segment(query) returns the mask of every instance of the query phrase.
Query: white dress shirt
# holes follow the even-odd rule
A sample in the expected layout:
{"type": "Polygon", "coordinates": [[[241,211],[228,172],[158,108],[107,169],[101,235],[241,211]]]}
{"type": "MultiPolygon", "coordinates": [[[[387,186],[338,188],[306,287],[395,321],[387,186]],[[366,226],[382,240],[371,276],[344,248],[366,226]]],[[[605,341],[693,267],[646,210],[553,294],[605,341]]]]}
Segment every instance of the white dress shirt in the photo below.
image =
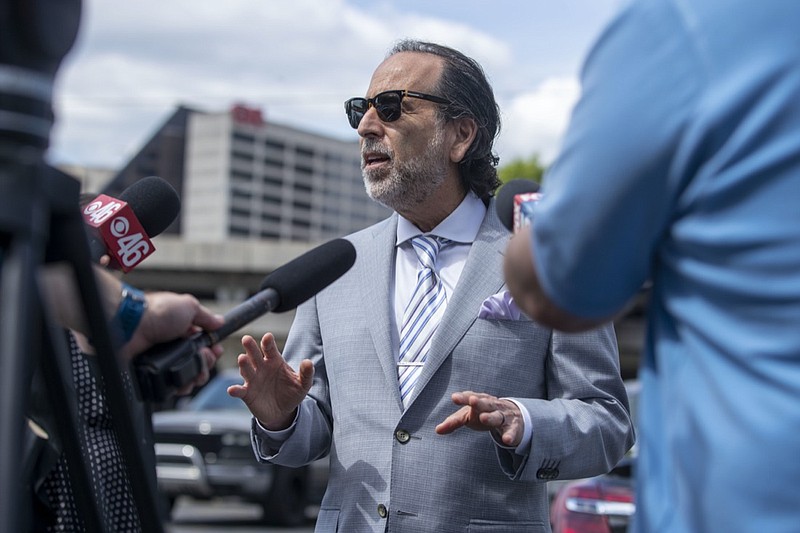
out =
{"type": "MultiPolygon", "coordinates": [[[[462,272],[470,250],[486,214],[486,205],[474,193],[469,192],[459,206],[444,220],[427,234],[448,239],[453,242],[442,248],[437,257],[436,264],[440,278],[444,286],[447,299],[449,301],[462,272]]],[[[395,261],[394,296],[395,326],[399,334],[406,305],[413,293],[416,284],[419,261],[410,239],[424,233],[404,217],[399,215],[396,244],[398,248],[395,261]]],[[[507,398],[517,405],[523,415],[523,438],[515,450],[519,454],[527,453],[532,433],[530,414],[520,402],[507,398]]],[[[395,346],[395,358],[399,361],[399,346],[395,346]]],[[[499,446],[507,447],[495,439],[499,446]]],[[[476,316],[480,310],[475,309],[476,316]]]]}
{"type": "MultiPolygon", "coordinates": [[[[477,235],[486,213],[486,205],[472,193],[468,193],[459,206],[444,220],[427,234],[454,241],[441,249],[436,260],[437,272],[444,286],[447,300],[449,301],[465,265],[471,246],[477,235]]],[[[412,238],[424,233],[404,217],[399,216],[397,228],[394,286],[394,308],[395,326],[398,332],[402,325],[405,308],[414,291],[416,285],[419,261],[411,243],[412,238]]],[[[399,359],[399,347],[395,347],[395,357],[399,359]]]]}

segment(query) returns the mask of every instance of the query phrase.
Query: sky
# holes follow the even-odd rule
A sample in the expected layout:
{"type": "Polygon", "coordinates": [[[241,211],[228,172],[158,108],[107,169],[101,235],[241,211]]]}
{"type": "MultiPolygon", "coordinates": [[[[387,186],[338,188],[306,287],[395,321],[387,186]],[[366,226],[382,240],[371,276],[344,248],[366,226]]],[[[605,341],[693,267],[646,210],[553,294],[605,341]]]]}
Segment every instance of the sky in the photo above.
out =
{"type": "Polygon", "coordinates": [[[76,43],[63,62],[56,79],[54,102],[56,120],[48,156],[49,162],[117,169],[127,162],[180,104],[211,112],[226,111],[236,102],[261,109],[266,120],[348,140],[358,139],[344,117],[343,103],[348,97],[365,95],[372,73],[393,43],[402,38],[419,38],[455,47],[480,62],[493,86],[501,111],[502,129],[494,147],[501,164],[536,154],[547,165],[555,156],[571,110],[580,93],[579,72],[586,52],[624,0],[173,0],[139,0],[135,2],[84,0],[81,25],[76,43]]]}

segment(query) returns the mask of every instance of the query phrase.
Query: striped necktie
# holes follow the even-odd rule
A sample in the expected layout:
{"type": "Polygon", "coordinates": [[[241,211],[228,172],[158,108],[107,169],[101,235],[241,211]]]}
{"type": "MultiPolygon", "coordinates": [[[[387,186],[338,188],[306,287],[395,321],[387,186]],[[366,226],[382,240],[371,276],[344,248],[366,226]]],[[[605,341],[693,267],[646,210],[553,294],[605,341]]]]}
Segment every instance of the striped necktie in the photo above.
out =
{"type": "Polygon", "coordinates": [[[420,373],[428,352],[433,335],[437,328],[446,305],[446,297],[444,287],[435,268],[436,258],[440,249],[452,241],[430,235],[421,235],[412,239],[412,245],[420,263],[415,288],[411,298],[405,309],[400,334],[400,342],[398,368],[398,375],[401,398],[406,407],[417,378],[420,373]]]}

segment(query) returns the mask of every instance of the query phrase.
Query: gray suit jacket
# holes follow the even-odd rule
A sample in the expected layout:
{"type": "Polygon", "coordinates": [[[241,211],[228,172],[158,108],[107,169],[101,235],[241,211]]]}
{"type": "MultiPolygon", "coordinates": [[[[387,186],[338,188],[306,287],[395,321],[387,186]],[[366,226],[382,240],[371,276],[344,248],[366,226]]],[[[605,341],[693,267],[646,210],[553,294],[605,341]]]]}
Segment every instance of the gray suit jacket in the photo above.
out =
{"type": "Polygon", "coordinates": [[[492,532],[549,531],[546,480],[592,476],[610,470],[634,442],[625,391],[619,375],[616,341],[611,325],[585,334],[560,334],[528,320],[491,320],[477,318],[483,300],[504,288],[501,261],[508,237],[491,204],[434,339],[408,408],[404,410],[399,394],[396,361],[398,334],[391,318],[393,311],[392,282],[397,216],[348,237],[358,250],[355,267],[313,299],[299,307],[283,354],[294,368],[305,358],[313,359],[316,371],[313,388],[302,404],[293,430],[285,442],[273,442],[254,425],[254,447],[260,460],[297,467],[330,453],[330,477],[315,531],[492,532]],[[450,394],[464,389],[520,400],[531,413],[533,434],[529,453],[523,456],[496,446],[489,433],[462,429],[446,437],[435,434],[434,427],[456,410],[450,394]]]}

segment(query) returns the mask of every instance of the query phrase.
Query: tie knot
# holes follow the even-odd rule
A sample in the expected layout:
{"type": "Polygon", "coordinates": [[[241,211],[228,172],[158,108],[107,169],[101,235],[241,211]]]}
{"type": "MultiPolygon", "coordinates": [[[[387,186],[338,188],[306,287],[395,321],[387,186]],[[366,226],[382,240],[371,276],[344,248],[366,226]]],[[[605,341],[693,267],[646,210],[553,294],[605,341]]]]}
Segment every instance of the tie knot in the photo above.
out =
{"type": "Polygon", "coordinates": [[[452,242],[450,240],[432,235],[421,235],[416,237],[412,238],[412,245],[420,263],[423,267],[431,269],[435,271],[435,264],[437,256],[441,248],[452,242]]]}

